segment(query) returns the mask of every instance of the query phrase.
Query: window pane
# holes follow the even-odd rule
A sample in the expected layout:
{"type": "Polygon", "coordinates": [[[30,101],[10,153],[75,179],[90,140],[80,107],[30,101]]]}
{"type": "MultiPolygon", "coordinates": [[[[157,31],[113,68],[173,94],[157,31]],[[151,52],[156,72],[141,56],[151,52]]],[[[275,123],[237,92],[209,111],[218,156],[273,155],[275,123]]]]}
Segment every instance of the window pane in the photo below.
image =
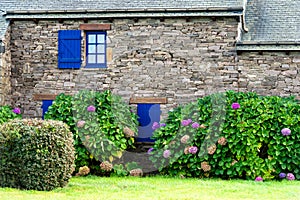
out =
{"type": "Polygon", "coordinates": [[[97,55],[97,63],[105,63],[105,55],[97,55]]]}
{"type": "Polygon", "coordinates": [[[99,34],[98,36],[97,34],[97,39],[98,37],[97,42],[100,43],[105,43],[105,35],[101,34],[99,34]]]}
{"type": "Polygon", "coordinates": [[[96,35],[90,34],[88,37],[88,42],[91,43],[96,43],[96,35]]]}
{"type": "Polygon", "coordinates": [[[88,63],[93,64],[97,63],[96,62],[96,55],[88,55],[88,63]]]}
{"type": "Polygon", "coordinates": [[[88,45],[88,53],[96,53],[96,45],[88,45]]]}
{"type": "Polygon", "coordinates": [[[97,53],[105,53],[105,46],[103,45],[97,45],[97,53]]]}

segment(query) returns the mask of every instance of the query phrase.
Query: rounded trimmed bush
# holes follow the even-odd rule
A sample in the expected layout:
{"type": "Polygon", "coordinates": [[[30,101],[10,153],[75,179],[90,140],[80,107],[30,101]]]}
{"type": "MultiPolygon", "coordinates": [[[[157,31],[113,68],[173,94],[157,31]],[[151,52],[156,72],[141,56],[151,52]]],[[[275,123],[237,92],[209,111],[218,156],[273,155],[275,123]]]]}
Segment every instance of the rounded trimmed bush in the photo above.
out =
{"type": "Polygon", "coordinates": [[[67,125],[60,121],[32,119],[16,119],[5,123],[0,126],[0,187],[10,187],[31,190],[51,190],[60,187],[66,186],[74,169],[74,156],[73,137],[67,125]]]}

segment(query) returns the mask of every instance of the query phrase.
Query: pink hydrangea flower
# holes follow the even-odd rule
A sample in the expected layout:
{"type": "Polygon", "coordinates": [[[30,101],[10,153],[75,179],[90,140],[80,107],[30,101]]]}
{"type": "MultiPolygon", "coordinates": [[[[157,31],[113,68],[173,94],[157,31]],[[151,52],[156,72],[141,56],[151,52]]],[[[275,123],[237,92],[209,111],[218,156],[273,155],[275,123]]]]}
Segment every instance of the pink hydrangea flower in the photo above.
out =
{"type": "Polygon", "coordinates": [[[192,128],[196,129],[200,127],[199,123],[195,122],[192,124],[192,128]]]}
{"type": "Polygon", "coordinates": [[[231,106],[232,108],[232,109],[236,110],[240,108],[240,104],[236,102],[234,104],[233,102],[231,106]]]}
{"type": "Polygon", "coordinates": [[[163,157],[165,158],[169,158],[171,154],[170,150],[165,150],[163,153],[163,157]]]}
{"type": "Polygon", "coordinates": [[[291,173],[287,173],[286,178],[289,180],[295,180],[295,176],[291,173]]]}
{"type": "Polygon", "coordinates": [[[14,112],[16,114],[21,114],[21,109],[16,107],[17,108],[15,108],[11,111],[14,112]]]}
{"type": "Polygon", "coordinates": [[[95,106],[91,105],[87,107],[87,111],[90,112],[95,112],[96,109],[95,106]]]}
{"type": "Polygon", "coordinates": [[[180,142],[181,140],[181,143],[186,144],[187,142],[190,138],[190,136],[189,135],[185,135],[181,138],[180,142]]]}
{"type": "Polygon", "coordinates": [[[85,125],[85,121],[83,120],[79,120],[77,123],[77,127],[80,128],[84,126],[85,125]]]}
{"type": "Polygon", "coordinates": [[[193,146],[189,148],[189,153],[194,154],[196,154],[198,150],[199,149],[195,146],[193,146]]]}
{"type": "Polygon", "coordinates": [[[181,123],[182,126],[187,126],[192,123],[192,120],[190,119],[186,119],[188,120],[182,120],[181,123]]]}
{"type": "Polygon", "coordinates": [[[291,134],[291,130],[288,128],[283,128],[281,131],[282,135],[286,136],[291,134]]]}
{"type": "Polygon", "coordinates": [[[154,122],[152,126],[152,129],[155,130],[159,128],[160,128],[160,124],[158,122],[154,122]]]}

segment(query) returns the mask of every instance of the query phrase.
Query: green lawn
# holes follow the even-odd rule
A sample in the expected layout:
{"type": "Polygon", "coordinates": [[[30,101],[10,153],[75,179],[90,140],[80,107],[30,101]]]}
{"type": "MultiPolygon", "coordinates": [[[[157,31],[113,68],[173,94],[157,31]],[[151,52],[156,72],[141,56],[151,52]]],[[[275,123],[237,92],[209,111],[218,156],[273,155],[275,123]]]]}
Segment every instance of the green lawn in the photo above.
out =
{"type": "Polygon", "coordinates": [[[21,191],[16,189],[4,188],[0,188],[0,200],[26,199],[31,200],[48,200],[67,199],[90,200],[97,200],[101,199],[105,200],[116,199],[118,200],[123,199],[156,200],[183,199],[194,200],[203,199],[207,200],[214,199],[235,200],[244,199],[254,199],[273,200],[277,199],[284,200],[300,199],[300,181],[275,181],[261,182],[237,180],[229,180],[231,181],[212,179],[186,179],[159,177],[154,177],[138,178],[134,177],[116,178],[118,177],[111,178],[95,177],[73,177],[67,187],[48,192],[30,191],[21,191]]]}

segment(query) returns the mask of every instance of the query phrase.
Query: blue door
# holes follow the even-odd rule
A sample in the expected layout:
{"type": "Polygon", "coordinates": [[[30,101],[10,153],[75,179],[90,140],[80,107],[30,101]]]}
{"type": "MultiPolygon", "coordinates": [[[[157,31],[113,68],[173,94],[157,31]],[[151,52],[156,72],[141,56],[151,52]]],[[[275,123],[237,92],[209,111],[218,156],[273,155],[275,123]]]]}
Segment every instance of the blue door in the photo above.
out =
{"type": "Polygon", "coordinates": [[[42,103],[42,116],[43,120],[44,118],[45,113],[48,111],[49,106],[51,106],[53,102],[53,100],[43,100],[42,103]]]}
{"type": "Polygon", "coordinates": [[[138,133],[137,141],[140,142],[152,142],[155,140],[151,139],[153,132],[152,126],[154,122],[160,122],[160,115],[161,113],[160,108],[160,104],[137,104],[137,113],[139,122],[138,133]]]}

